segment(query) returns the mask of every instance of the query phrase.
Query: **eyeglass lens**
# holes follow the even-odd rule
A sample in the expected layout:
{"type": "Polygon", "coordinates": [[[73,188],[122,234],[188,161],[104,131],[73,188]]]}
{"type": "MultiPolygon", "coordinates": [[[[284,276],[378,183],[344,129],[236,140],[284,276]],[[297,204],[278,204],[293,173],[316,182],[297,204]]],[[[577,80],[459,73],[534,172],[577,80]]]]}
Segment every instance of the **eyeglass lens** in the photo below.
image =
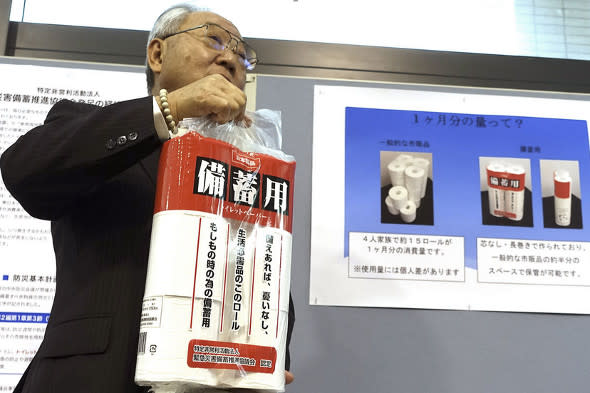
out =
{"type": "Polygon", "coordinates": [[[224,29],[214,24],[209,24],[207,27],[207,36],[209,40],[209,45],[218,50],[224,50],[227,48],[233,51],[239,56],[248,69],[250,65],[249,59],[255,58],[255,55],[251,49],[246,47],[243,42],[235,38],[228,32],[224,29]]]}

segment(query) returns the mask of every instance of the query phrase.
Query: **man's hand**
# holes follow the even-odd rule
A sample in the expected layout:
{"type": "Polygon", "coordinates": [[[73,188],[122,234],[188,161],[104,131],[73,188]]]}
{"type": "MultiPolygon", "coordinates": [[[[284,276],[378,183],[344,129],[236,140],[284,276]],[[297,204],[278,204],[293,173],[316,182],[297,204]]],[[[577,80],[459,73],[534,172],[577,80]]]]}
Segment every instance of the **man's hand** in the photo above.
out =
{"type": "Polygon", "coordinates": [[[294,375],[289,371],[285,370],[285,384],[289,384],[293,382],[294,380],[294,375]]]}
{"type": "Polygon", "coordinates": [[[208,116],[213,120],[219,123],[224,123],[234,120],[243,120],[245,116],[246,95],[242,90],[230,82],[221,75],[217,74],[213,74],[205,77],[176,90],[168,93],[168,101],[171,113],[176,122],[189,117],[195,117],[208,116]]]}

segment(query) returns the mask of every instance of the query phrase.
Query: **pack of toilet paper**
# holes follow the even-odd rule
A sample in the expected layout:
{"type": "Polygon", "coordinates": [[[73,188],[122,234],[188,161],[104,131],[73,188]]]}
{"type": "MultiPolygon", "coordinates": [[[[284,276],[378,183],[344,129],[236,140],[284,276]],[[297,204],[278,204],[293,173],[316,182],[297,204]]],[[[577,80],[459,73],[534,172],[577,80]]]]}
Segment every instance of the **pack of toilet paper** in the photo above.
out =
{"type": "Polygon", "coordinates": [[[251,389],[257,391],[273,392],[284,391],[284,372],[289,300],[295,160],[280,150],[280,113],[264,110],[249,114],[252,123],[218,125],[205,119],[185,119],[180,125],[180,132],[163,146],[160,160],[146,285],[142,312],[135,381],[138,385],[151,386],[155,393],[182,392],[206,387],[251,389]]]}

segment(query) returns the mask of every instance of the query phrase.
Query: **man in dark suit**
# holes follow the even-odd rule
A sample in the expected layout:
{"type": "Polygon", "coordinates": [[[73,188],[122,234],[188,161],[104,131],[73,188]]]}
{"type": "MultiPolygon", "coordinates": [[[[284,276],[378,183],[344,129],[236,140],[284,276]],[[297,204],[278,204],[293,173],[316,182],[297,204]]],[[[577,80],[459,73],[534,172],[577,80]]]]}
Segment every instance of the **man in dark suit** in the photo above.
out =
{"type": "MultiPolygon", "coordinates": [[[[148,89],[152,96],[118,103],[105,107],[61,101],[51,109],[44,124],[28,132],[4,153],[0,160],[3,178],[9,191],[32,216],[50,221],[56,258],[56,289],[53,307],[43,342],[17,387],[16,392],[68,393],[124,393],[144,391],[133,383],[135,367],[141,307],[146,275],[158,159],[162,142],[168,139],[175,122],[186,117],[208,116],[221,123],[245,118],[246,97],[243,91],[247,69],[251,69],[256,60],[232,23],[218,15],[184,6],[170,9],[160,16],[151,34],[147,49],[148,89]]],[[[289,337],[294,322],[290,306],[289,337]]],[[[294,377],[287,371],[286,383],[294,377]]]]}

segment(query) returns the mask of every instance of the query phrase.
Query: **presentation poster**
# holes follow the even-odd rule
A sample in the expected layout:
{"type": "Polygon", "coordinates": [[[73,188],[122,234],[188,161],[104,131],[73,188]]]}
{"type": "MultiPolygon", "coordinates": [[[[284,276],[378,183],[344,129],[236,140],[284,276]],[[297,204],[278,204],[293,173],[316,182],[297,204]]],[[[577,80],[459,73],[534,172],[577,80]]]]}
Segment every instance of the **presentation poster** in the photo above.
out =
{"type": "Polygon", "coordinates": [[[314,125],[310,304],[328,305],[569,313],[590,313],[590,305],[585,300],[590,294],[590,213],[587,200],[590,194],[590,157],[588,123],[590,116],[590,96],[578,95],[521,93],[489,89],[445,88],[406,85],[393,88],[366,88],[317,85],[314,99],[314,125]]]}
{"type": "MultiPolygon", "coordinates": [[[[35,354],[44,334],[55,292],[55,263],[50,231],[50,222],[31,218],[11,196],[1,180],[0,185],[0,305],[0,341],[2,345],[2,355],[0,359],[0,392],[12,391],[28,364],[35,354]]],[[[61,99],[66,99],[103,106],[122,100],[146,95],[143,71],[139,66],[136,72],[123,72],[116,66],[102,66],[108,70],[85,69],[91,65],[54,62],[55,66],[46,66],[22,64],[22,60],[14,59],[4,64],[0,63],[0,155],[21,135],[43,122],[52,105],[61,99]]]]}

